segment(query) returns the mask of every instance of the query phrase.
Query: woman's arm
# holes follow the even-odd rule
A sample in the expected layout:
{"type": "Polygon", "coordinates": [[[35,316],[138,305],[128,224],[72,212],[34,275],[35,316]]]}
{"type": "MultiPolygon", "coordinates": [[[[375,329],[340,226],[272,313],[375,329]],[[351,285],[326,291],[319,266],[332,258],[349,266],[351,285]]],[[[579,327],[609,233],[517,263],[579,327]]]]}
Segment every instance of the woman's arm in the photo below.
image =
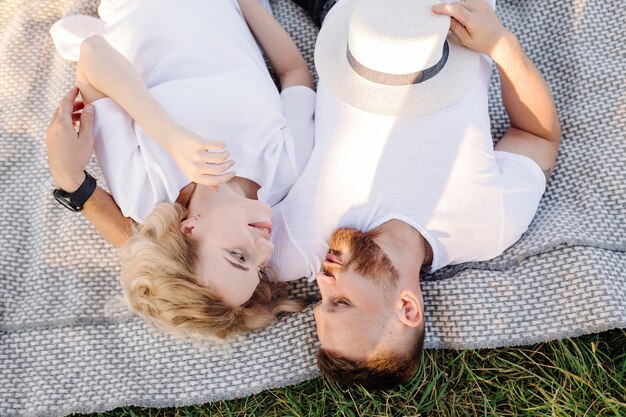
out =
{"type": "Polygon", "coordinates": [[[312,84],[308,67],[299,50],[289,35],[284,29],[263,7],[258,0],[238,0],[245,19],[252,33],[264,51],[279,79],[281,90],[291,86],[301,85],[312,88],[312,84]]]}
{"type": "MultiPolygon", "coordinates": [[[[92,105],[87,105],[79,116],[78,111],[82,110],[82,104],[79,100],[75,102],[78,92],[78,88],[73,88],[61,101],[47,130],[48,161],[52,177],[57,186],[64,191],[71,193],[77,190],[85,178],[84,170],[93,152],[93,142],[92,131],[94,116],[92,105]],[[80,132],[76,132],[72,122],[80,121],[80,132]]],[[[95,191],[84,204],[82,213],[110,243],[117,247],[122,246],[131,234],[131,229],[134,222],[128,218],[124,217],[111,195],[98,186],[95,191]]]]}
{"type": "Polygon", "coordinates": [[[105,97],[110,97],[121,107],[153,138],[168,151],[186,176],[192,181],[210,186],[214,186],[229,180],[235,175],[231,172],[224,174],[232,165],[233,161],[227,161],[229,154],[223,150],[225,142],[208,140],[199,136],[175,122],[152,95],[136,70],[128,60],[118,52],[102,36],[94,35],[81,43],[80,56],[77,67],[77,84],[86,103],[105,97]]]}
{"type": "Polygon", "coordinates": [[[132,228],[137,225],[133,220],[124,216],[110,194],[98,186],[93,194],[84,204],[82,212],[84,215],[100,234],[115,247],[121,247],[128,239],[132,234],[132,228]]]}
{"type": "Polygon", "coordinates": [[[451,17],[451,30],[465,47],[489,55],[494,61],[500,72],[502,96],[505,108],[511,122],[511,126],[496,146],[496,149],[525,155],[534,160],[548,176],[555,162],[561,138],[561,129],[553,97],[545,80],[523,50],[516,37],[503,26],[490,6],[483,0],[466,0],[462,3],[448,4],[439,4],[433,7],[433,12],[445,14],[451,17]]]}

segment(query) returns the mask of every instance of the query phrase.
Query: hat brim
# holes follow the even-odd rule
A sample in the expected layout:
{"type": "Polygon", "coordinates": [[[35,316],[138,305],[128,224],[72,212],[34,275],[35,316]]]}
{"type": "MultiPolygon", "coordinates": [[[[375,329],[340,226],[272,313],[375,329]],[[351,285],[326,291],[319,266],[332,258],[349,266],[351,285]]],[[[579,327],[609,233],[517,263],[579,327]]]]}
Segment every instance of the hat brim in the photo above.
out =
{"type": "Polygon", "coordinates": [[[448,59],[442,70],[435,76],[423,82],[406,86],[393,86],[375,83],[364,78],[355,72],[348,62],[347,53],[349,22],[352,10],[357,0],[342,0],[335,5],[328,14],[318,35],[315,50],[315,64],[320,80],[331,93],[349,105],[370,113],[403,117],[414,117],[434,112],[455,103],[465,95],[477,77],[479,66],[479,54],[460,45],[453,35],[448,35],[449,53],[448,59]]]}

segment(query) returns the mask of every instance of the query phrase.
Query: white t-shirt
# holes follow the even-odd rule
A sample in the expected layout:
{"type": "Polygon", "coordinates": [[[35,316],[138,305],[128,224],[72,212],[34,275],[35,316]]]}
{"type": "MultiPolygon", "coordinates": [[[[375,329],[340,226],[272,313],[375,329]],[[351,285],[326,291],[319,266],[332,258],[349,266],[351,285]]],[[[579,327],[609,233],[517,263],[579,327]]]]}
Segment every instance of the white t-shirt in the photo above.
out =
{"type": "MultiPolygon", "coordinates": [[[[260,185],[258,197],[272,206],[281,201],[304,168],[313,147],[314,129],[315,92],[304,86],[290,87],[279,93],[269,74],[262,54],[242,15],[236,0],[207,1],[203,0],[176,2],[172,0],[115,0],[102,3],[99,10],[102,20],[83,16],[75,16],[59,20],[51,30],[57,49],[69,58],[77,57],[81,39],[97,32],[131,62],[141,75],[151,92],[176,122],[207,138],[226,142],[237,176],[249,179],[260,185]]],[[[158,144],[110,98],[95,101],[95,153],[110,191],[124,215],[142,223],[158,202],[175,202],[181,189],[190,182],[165,150],[158,144]]]]}
{"type": "Polygon", "coordinates": [[[417,118],[400,118],[370,114],[350,106],[333,96],[320,80],[316,113],[316,145],[307,167],[288,195],[273,211],[273,231],[275,247],[272,265],[281,281],[303,277],[314,278],[328,249],[327,240],[337,227],[349,227],[367,232],[393,218],[403,221],[419,231],[433,248],[432,271],[451,264],[492,259],[518,240],[531,221],[545,187],[544,175],[536,163],[527,157],[505,152],[494,152],[487,105],[491,66],[490,59],[482,55],[478,78],[465,97],[451,106],[417,118]]]}

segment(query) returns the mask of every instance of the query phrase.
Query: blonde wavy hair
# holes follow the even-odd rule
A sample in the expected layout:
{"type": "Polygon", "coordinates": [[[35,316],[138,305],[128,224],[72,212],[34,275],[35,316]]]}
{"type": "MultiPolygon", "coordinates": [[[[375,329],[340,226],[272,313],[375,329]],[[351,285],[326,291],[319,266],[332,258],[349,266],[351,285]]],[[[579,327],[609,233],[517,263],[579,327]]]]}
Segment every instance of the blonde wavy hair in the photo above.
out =
{"type": "Polygon", "coordinates": [[[211,289],[198,285],[195,269],[197,258],[197,245],[180,231],[180,224],[187,216],[187,209],[178,204],[165,203],[157,206],[142,226],[135,229],[132,236],[121,250],[122,267],[121,278],[125,301],[131,310],[158,328],[179,337],[198,339],[217,338],[224,339],[232,335],[263,329],[273,322],[277,315],[284,312],[299,312],[304,307],[302,302],[288,298],[285,284],[267,279],[267,270],[249,301],[240,306],[231,306],[221,301],[211,289]]]}

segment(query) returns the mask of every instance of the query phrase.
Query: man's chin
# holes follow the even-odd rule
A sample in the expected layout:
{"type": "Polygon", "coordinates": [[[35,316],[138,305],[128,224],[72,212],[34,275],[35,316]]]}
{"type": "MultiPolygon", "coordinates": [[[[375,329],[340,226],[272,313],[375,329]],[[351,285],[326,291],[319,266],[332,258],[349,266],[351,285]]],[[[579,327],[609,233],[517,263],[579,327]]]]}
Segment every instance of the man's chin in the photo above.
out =
{"type": "Polygon", "coordinates": [[[364,233],[356,229],[350,228],[337,228],[328,241],[329,251],[341,254],[349,253],[354,244],[355,240],[364,233]]]}

